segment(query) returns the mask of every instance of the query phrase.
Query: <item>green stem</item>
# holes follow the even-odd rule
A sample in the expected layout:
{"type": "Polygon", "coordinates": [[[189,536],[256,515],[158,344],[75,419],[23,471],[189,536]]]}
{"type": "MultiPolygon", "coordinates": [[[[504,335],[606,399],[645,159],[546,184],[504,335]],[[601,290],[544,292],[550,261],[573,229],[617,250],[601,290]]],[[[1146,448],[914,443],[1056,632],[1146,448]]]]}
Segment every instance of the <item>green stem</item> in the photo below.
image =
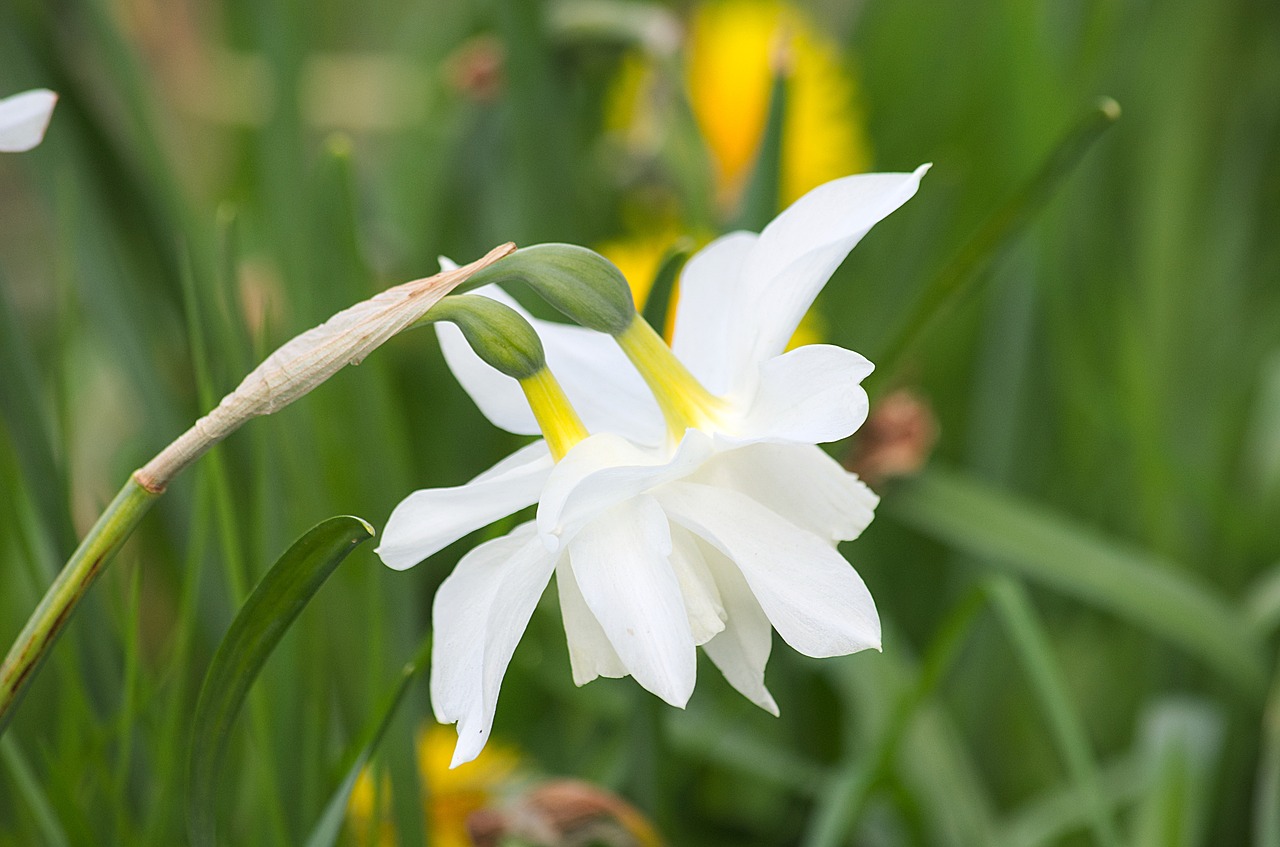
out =
{"type": "Polygon", "coordinates": [[[120,548],[160,493],[148,490],[131,477],[85,537],[51,586],[14,643],[0,668],[0,735],[7,728],[14,709],[26,686],[64,628],[75,608],[103,568],[120,548]]]}

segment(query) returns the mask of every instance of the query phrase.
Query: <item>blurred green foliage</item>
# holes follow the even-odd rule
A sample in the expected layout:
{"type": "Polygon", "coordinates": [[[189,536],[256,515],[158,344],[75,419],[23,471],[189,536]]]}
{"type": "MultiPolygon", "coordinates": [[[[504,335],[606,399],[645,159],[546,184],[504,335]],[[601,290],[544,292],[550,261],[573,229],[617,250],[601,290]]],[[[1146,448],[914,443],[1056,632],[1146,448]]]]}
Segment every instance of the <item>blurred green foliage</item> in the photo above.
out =
{"type": "MultiPolygon", "coordinates": [[[[997,0],[814,1],[807,8],[856,73],[876,170],[935,163],[919,195],[860,244],[818,301],[829,340],[872,355],[882,387],[909,386],[929,399],[942,429],[931,469],[883,488],[882,516],[845,552],[869,583],[885,621],[885,652],[813,662],[778,644],[767,676],[783,717],[764,715],[706,671],[687,712],[661,707],[628,679],[573,688],[552,592],[533,621],[504,683],[495,732],[533,771],[592,779],[632,799],[676,845],[1280,844],[1280,686],[1274,674],[1280,545],[1280,5],[1262,0],[1060,2],[997,0]],[[1126,115],[952,310],[902,360],[878,361],[919,296],[1100,93],[1121,101],[1126,115]]],[[[0,94],[46,85],[63,96],[42,147],[0,160],[0,634],[7,644],[109,494],[279,342],[388,285],[434,272],[439,254],[467,261],[501,241],[595,243],[625,234],[635,212],[674,205],[690,230],[726,225],[710,195],[707,158],[680,107],[667,144],[639,160],[604,131],[611,87],[637,36],[628,27],[570,27],[574,4],[533,1],[0,0],[0,94]]],[[[0,845],[181,843],[183,781],[195,698],[209,659],[247,590],[293,539],[326,515],[358,514],[379,525],[409,490],[465,481],[515,446],[481,417],[446,371],[429,332],[405,335],[280,414],[250,423],[176,483],[86,602],[0,744],[0,845]]],[[[410,572],[390,572],[364,547],[331,579],[267,663],[231,744],[223,831],[233,843],[300,843],[312,830],[429,626],[430,597],[469,540],[410,572]]],[[[376,760],[391,779],[400,844],[424,839],[412,734],[431,715],[423,684],[402,705],[376,760]]]]}

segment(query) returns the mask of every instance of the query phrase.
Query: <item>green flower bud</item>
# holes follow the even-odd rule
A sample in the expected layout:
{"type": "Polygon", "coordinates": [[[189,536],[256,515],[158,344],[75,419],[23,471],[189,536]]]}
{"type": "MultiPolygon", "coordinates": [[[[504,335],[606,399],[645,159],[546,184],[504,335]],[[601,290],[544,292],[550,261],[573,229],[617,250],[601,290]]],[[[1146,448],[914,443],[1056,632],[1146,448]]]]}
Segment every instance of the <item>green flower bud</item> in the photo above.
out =
{"type": "Polygon", "coordinates": [[[485,284],[524,281],[553,307],[581,326],[615,336],[626,330],[634,318],[636,310],[629,285],[617,267],[594,251],[576,245],[551,243],[523,248],[471,277],[463,288],[470,291],[485,284]]]}
{"type": "Polygon", "coordinates": [[[544,348],[532,326],[518,313],[509,307],[488,297],[459,295],[454,294],[443,298],[426,313],[422,322],[443,321],[454,323],[461,331],[470,346],[481,359],[502,373],[518,380],[525,380],[544,370],[546,366],[544,348]]]}

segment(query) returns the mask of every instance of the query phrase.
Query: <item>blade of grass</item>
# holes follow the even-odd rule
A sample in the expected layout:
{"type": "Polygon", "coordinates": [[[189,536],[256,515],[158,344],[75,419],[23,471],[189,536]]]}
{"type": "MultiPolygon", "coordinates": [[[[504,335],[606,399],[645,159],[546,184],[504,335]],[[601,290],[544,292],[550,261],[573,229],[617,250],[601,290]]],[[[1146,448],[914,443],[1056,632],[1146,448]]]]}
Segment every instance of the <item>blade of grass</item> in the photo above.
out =
{"type": "Polygon", "coordinates": [[[1097,767],[1085,728],[1069,696],[1051,647],[1024,587],[1009,576],[996,576],[987,581],[986,590],[1031,683],[1069,774],[1085,803],[1095,841],[1106,847],[1118,847],[1120,841],[1102,794],[1097,767]]]}
{"type": "MultiPolygon", "coordinates": [[[[5,376],[0,382],[0,413],[9,435],[30,496],[35,500],[41,520],[55,536],[50,540],[63,554],[74,546],[75,536],[67,507],[69,500],[66,482],[54,445],[55,431],[45,405],[40,399],[38,374],[30,346],[13,312],[4,279],[0,277],[0,370],[5,376]]],[[[55,575],[50,570],[45,579],[55,575]]]]}
{"type": "Polygon", "coordinates": [[[802,844],[806,847],[834,847],[847,842],[851,831],[876,785],[890,769],[908,728],[922,706],[934,692],[953,663],[982,606],[982,596],[976,592],[972,592],[956,605],[939,628],[914,683],[900,695],[887,724],[877,737],[870,752],[849,756],[827,782],[812,816],[802,844]]]}
{"type": "Polygon", "coordinates": [[[117,807],[117,843],[127,843],[136,826],[129,798],[135,736],[135,730],[139,726],[142,707],[140,702],[141,670],[141,634],[142,570],[140,565],[135,564],[129,580],[127,608],[123,617],[123,651],[122,698],[115,731],[118,750],[114,777],[115,795],[119,800],[117,807]]]}
{"type": "Polygon", "coordinates": [[[1135,812],[1132,847],[1192,847],[1201,843],[1209,806],[1213,796],[1210,781],[1220,753],[1222,725],[1220,720],[1208,707],[1193,703],[1168,701],[1155,706],[1145,725],[1150,792],[1135,812]]]}
{"type": "Polygon", "coordinates": [[[777,50],[774,57],[774,73],[765,125],[754,166],[741,200],[739,210],[729,229],[742,229],[758,232],[778,213],[780,203],[784,128],[788,105],[788,90],[790,73],[789,60],[785,47],[777,50]]]}
{"type": "Polygon", "coordinates": [[[401,702],[420,672],[425,668],[430,659],[431,641],[429,636],[422,643],[413,659],[402,669],[400,679],[375,714],[376,718],[365,732],[352,757],[343,779],[329,801],[307,840],[306,847],[331,847],[338,839],[344,822],[351,793],[361,772],[368,764],[385,734],[401,702]]]}
{"type": "Polygon", "coordinates": [[[1255,787],[1253,832],[1256,847],[1280,847],[1280,672],[1273,678],[1270,696],[1263,714],[1262,739],[1262,748],[1255,787]]]}
{"type": "Polygon", "coordinates": [[[189,835],[194,846],[205,847],[216,844],[216,800],[217,778],[232,725],[249,690],[265,662],[290,625],[340,563],[359,544],[375,535],[371,527],[358,517],[342,516],[323,521],[295,542],[266,573],[231,624],[210,665],[200,695],[193,723],[187,802],[189,835]]]}
{"type": "MultiPolygon", "coordinates": [[[[1089,798],[1082,794],[1079,784],[1072,782],[1055,788],[1041,797],[1035,799],[1008,817],[999,829],[995,843],[1003,847],[1045,847],[1062,843],[1066,836],[1089,825],[1089,798]]],[[[1099,769],[1099,783],[1101,793],[1111,813],[1117,813],[1139,799],[1146,787],[1146,774],[1134,755],[1126,754],[1099,769]]]]}
{"type": "Polygon", "coordinates": [[[1016,193],[993,213],[953,259],[929,282],[896,332],[872,360],[889,364],[886,374],[898,367],[933,322],[964,294],[981,273],[1024,228],[1054,194],[1089,149],[1120,116],[1120,107],[1112,98],[1102,98],[1067,133],[1050,153],[1035,175],[1016,193]]]}
{"type": "Polygon", "coordinates": [[[0,758],[4,763],[17,790],[17,794],[25,800],[41,834],[42,842],[50,847],[69,847],[70,843],[53,807],[18,746],[16,741],[9,737],[1,737],[0,742],[0,758]]]}
{"type": "Polygon", "coordinates": [[[642,316],[653,328],[669,338],[668,328],[671,320],[670,310],[672,305],[672,298],[677,278],[693,251],[693,242],[686,238],[681,238],[671,248],[661,262],[648,291],[643,305],[642,316]]]}
{"type": "Polygon", "coordinates": [[[1036,507],[957,474],[934,469],[900,485],[885,498],[882,508],[904,523],[972,555],[998,563],[1030,578],[1102,607],[1174,643],[1200,659],[1248,695],[1260,700],[1265,689],[1265,665],[1261,644],[1236,611],[1206,586],[1201,586],[1178,574],[1170,564],[1143,552],[1131,550],[1051,512],[1036,507]]]}

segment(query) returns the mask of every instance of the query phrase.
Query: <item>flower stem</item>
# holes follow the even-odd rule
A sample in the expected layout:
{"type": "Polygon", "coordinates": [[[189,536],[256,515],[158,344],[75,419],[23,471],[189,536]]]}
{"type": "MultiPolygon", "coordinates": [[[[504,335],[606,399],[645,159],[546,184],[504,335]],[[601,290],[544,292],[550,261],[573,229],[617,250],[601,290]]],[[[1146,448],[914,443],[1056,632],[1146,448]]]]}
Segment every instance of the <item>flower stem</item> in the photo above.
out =
{"type": "Polygon", "coordinates": [[[0,667],[0,735],[6,729],[22,692],[64,628],[76,606],[102,570],[127,539],[139,521],[162,493],[149,490],[131,477],[84,538],[31,616],[0,667]]]}

